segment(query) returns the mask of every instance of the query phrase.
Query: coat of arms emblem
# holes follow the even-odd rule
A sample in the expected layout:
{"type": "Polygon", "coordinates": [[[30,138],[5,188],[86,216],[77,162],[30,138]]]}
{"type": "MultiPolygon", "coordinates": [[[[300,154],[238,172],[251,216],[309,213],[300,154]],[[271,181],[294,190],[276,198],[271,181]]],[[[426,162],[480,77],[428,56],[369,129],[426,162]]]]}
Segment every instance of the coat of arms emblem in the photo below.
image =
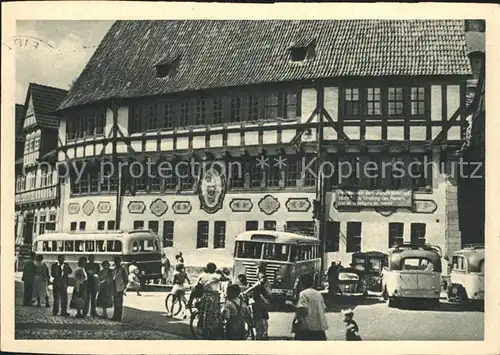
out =
{"type": "Polygon", "coordinates": [[[225,194],[226,190],[226,186],[225,179],[216,169],[210,168],[204,174],[201,179],[198,193],[200,201],[201,208],[207,212],[211,214],[216,212],[222,208],[223,201],[225,194]]]}

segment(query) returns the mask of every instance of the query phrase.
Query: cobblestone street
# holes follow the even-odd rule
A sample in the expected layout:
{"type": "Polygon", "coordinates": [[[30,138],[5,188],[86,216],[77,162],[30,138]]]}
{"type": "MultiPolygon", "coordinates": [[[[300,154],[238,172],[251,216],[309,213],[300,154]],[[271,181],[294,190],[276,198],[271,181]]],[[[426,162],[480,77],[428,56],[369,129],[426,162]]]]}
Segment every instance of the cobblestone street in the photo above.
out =
{"type": "Polygon", "coordinates": [[[139,316],[136,312],[131,312],[126,309],[124,319],[122,323],[118,323],[107,320],[89,318],[79,319],[74,317],[75,311],[69,310],[71,317],[53,316],[51,313],[52,309],[43,307],[26,307],[22,306],[22,297],[23,287],[21,282],[15,282],[15,294],[16,298],[15,307],[15,339],[73,339],[100,340],[104,339],[125,340],[174,340],[183,339],[181,337],[167,333],[158,328],[152,329],[147,327],[147,322],[140,322],[140,318],[133,322],[129,322],[135,317],[139,316]],[[139,326],[137,320],[139,320],[139,326]]]}

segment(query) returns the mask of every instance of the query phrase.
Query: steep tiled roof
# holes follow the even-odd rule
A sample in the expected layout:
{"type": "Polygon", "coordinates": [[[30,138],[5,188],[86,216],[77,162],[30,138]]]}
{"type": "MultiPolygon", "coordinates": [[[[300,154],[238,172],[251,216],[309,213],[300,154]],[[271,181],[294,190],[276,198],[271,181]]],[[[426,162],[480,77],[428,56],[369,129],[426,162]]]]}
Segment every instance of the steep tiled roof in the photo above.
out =
{"type": "Polygon", "coordinates": [[[184,21],[118,21],[112,26],[60,107],[65,108],[111,98],[127,98],[220,87],[236,86],[261,83],[347,76],[416,76],[439,75],[469,75],[471,71],[469,62],[465,55],[464,20],[342,20],[308,21],[304,20],[236,21],[214,21],[188,20],[184,21]],[[309,40],[316,40],[315,57],[298,65],[289,61],[288,48],[297,43],[304,43],[309,40]],[[163,59],[181,55],[180,65],[175,75],[162,78],[156,78],[154,66],[163,59]]]}
{"type": "Polygon", "coordinates": [[[23,140],[23,136],[20,128],[21,128],[22,121],[24,112],[24,106],[16,103],[15,108],[15,133],[16,141],[21,141],[23,140]]]}
{"type": "Polygon", "coordinates": [[[27,101],[30,95],[32,100],[35,115],[38,125],[42,127],[59,128],[59,123],[58,119],[54,114],[60,104],[69,91],[57,88],[34,83],[30,83],[28,91],[27,101]]]}

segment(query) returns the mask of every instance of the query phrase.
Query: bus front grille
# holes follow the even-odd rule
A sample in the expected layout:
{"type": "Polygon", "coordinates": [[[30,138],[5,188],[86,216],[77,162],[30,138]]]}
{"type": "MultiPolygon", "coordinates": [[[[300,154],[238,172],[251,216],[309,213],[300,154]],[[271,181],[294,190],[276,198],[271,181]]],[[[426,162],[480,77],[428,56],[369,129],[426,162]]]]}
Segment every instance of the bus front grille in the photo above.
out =
{"type": "MultiPolygon", "coordinates": [[[[255,263],[249,262],[244,262],[243,264],[245,269],[245,273],[248,281],[251,285],[258,281],[258,267],[255,263]]],[[[266,264],[266,275],[271,286],[273,286],[276,273],[279,270],[280,266],[279,264],[272,264],[268,263],[270,264],[266,264]]]]}

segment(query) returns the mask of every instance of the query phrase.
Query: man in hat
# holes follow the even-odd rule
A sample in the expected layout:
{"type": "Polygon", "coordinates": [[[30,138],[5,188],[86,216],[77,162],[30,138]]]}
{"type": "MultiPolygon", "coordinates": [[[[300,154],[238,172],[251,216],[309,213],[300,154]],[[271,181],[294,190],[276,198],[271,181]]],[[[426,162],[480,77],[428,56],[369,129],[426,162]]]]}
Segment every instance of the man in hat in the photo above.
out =
{"type": "Polygon", "coordinates": [[[358,341],[362,339],[359,335],[359,329],[357,324],[353,319],[353,310],[349,308],[341,311],[344,317],[344,322],[346,326],[346,340],[349,341],[358,341]]]}

